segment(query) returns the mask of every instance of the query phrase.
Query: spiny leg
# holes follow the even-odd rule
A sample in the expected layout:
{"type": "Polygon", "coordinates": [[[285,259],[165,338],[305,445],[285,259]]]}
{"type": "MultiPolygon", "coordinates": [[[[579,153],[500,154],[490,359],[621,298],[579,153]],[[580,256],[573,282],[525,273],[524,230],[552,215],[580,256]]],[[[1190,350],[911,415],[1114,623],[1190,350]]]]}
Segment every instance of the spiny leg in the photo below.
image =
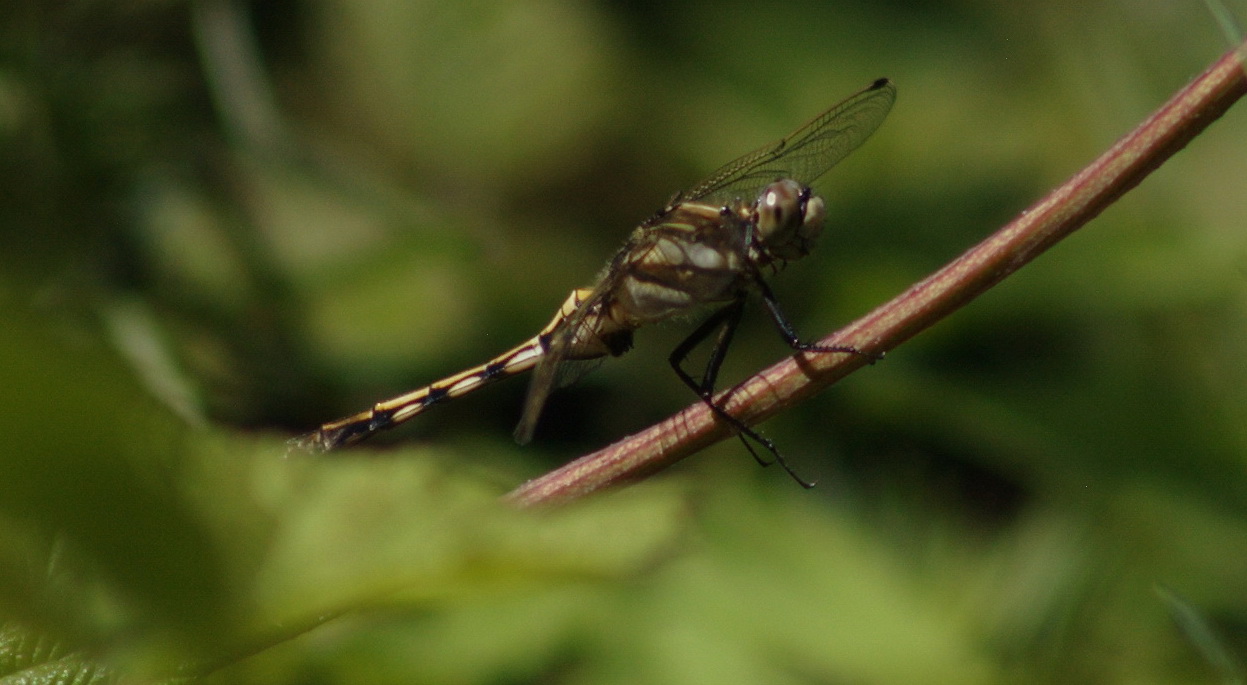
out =
{"type": "Polygon", "coordinates": [[[727,349],[742,317],[743,311],[743,300],[739,300],[716,311],[674,349],[669,358],[682,380],[701,396],[706,397],[712,395],[718,373],[725,358],[727,349]],[[706,339],[716,328],[720,332],[713,346],[700,382],[696,381],[683,370],[682,363],[694,349],[706,339]]]}
{"type": "Polygon", "coordinates": [[[803,352],[828,353],[845,353],[867,357],[871,364],[882,359],[883,355],[866,352],[856,347],[844,345],[837,345],[831,346],[802,342],[796,333],[794,328],[784,315],[773,293],[765,281],[758,279],[757,284],[760,289],[763,301],[779,334],[792,349],[803,352]]]}
{"type": "Polygon", "coordinates": [[[773,442],[758,433],[718,405],[713,400],[715,382],[728,348],[742,317],[745,300],[741,298],[714,313],[673,350],[668,361],[680,379],[701,398],[714,414],[737,430],[737,436],[756,461],[763,466],[778,463],[798,484],[807,489],[814,487],[815,483],[802,479],[791,467],[773,442]],[[717,329],[719,333],[712,348],[701,380],[697,381],[684,370],[682,365],[690,353],[717,329]],[[750,440],[760,445],[775,458],[773,462],[764,460],[755,449],[750,440]]]}

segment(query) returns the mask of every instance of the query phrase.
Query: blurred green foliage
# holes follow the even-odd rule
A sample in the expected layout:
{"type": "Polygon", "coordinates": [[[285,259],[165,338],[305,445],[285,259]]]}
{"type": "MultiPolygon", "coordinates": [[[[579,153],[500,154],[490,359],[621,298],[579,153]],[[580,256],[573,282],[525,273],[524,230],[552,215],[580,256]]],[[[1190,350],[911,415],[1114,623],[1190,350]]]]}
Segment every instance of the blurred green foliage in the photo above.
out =
{"type": "MultiPolygon", "coordinates": [[[[280,439],[478,362],[533,334],[573,287],[588,284],[635,223],[718,164],[779,135],[880,75],[899,84],[898,105],[874,139],[819,183],[831,217],[822,248],[773,282],[805,337],[821,335],[885,300],[986,235],[1092,159],[1229,47],[1200,3],[1058,2],[724,3],[428,2],[30,1],[0,8],[0,399],[0,683],[205,678],[213,682],[580,682],[591,683],[858,682],[1241,682],[1247,639],[1247,127],[1241,105],[1083,231],[955,316],[764,429],[819,487],[808,493],[727,442],[650,481],[557,511],[515,513],[496,501],[512,485],[691,403],[664,360],[687,324],[640,332],[637,349],[556,396],[531,447],[510,443],[525,384],[515,380],[445,407],[334,459],[286,458],[280,439]]],[[[742,330],[723,377],[736,380],[786,354],[762,315],[742,330]]]]}

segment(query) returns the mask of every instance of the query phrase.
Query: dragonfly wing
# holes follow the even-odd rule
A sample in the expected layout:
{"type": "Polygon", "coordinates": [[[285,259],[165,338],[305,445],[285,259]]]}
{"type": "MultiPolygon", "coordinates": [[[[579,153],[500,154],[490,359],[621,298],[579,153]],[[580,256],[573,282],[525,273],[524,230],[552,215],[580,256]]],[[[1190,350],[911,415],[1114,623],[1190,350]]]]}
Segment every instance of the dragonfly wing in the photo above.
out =
{"type": "Polygon", "coordinates": [[[743,156],[721,167],[699,184],[678,196],[676,201],[712,199],[751,199],[766,185],[780,178],[791,178],[805,185],[811,184],[863,143],[880,125],[890,111],[896,96],[895,86],[887,79],[879,79],[869,86],[827,110],[786,137],[743,156]]]}
{"type": "MultiPolygon", "coordinates": [[[[518,444],[526,444],[531,441],[538,420],[551,391],[580,377],[573,372],[569,377],[564,368],[569,360],[586,360],[604,357],[607,351],[584,353],[596,345],[596,330],[585,330],[589,313],[599,309],[613,287],[613,279],[607,278],[595,288],[576,290],[564,304],[559,313],[540,335],[545,351],[533,372],[521,417],[513,435],[518,444]]],[[[582,371],[586,372],[594,366],[588,363],[582,371]]]]}
{"type": "Polygon", "coordinates": [[[551,392],[554,388],[556,377],[557,364],[550,363],[547,358],[543,358],[536,368],[531,379],[521,418],[514,432],[514,438],[517,443],[522,445],[530,442],[533,436],[537,421],[551,392]]]}

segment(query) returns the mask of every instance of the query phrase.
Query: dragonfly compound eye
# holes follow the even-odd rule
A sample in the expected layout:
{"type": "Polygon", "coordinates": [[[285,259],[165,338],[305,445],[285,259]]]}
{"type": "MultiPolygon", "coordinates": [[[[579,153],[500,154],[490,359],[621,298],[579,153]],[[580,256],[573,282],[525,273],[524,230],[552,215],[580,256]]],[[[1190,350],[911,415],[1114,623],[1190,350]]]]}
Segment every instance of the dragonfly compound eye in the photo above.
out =
{"type": "Polygon", "coordinates": [[[810,196],[808,190],[792,179],[782,179],[767,186],[762,192],[758,200],[756,229],[761,242],[772,257],[788,260],[802,257],[809,253],[822,227],[824,212],[824,204],[821,198],[810,196]]]}

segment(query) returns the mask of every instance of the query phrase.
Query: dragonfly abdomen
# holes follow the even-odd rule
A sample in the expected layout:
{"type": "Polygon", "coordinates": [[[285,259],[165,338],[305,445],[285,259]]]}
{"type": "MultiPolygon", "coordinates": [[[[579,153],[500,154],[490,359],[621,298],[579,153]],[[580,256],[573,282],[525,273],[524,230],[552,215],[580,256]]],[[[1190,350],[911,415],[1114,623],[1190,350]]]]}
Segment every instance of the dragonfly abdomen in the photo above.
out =
{"type": "Polygon", "coordinates": [[[530,370],[548,353],[552,337],[558,332],[571,334],[563,354],[564,358],[585,360],[623,354],[631,347],[632,327],[618,322],[596,310],[593,316],[583,319],[575,331],[565,331],[568,320],[583,304],[588,289],[578,289],[569,296],[551,322],[535,337],[487,362],[408,393],[376,404],[370,409],[323,425],[317,430],[289,441],[292,448],[318,453],[357,443],[378,432],[398,425],[422,413],[434,405],[463,396],[495,382],[530,370]]]}
{"type": "Polygon", "coordinates": [[[436,404],[465,395],[492,383],[530,370],[546,351],[539,335],[483,364],[395,398],[375,404],[372,408],[351,416],[323,425],[317,430],[289,441],[292,447],[310,452],[319,453],[356,443],[380,431],[391,428],[408,420],[436,404]]]}

